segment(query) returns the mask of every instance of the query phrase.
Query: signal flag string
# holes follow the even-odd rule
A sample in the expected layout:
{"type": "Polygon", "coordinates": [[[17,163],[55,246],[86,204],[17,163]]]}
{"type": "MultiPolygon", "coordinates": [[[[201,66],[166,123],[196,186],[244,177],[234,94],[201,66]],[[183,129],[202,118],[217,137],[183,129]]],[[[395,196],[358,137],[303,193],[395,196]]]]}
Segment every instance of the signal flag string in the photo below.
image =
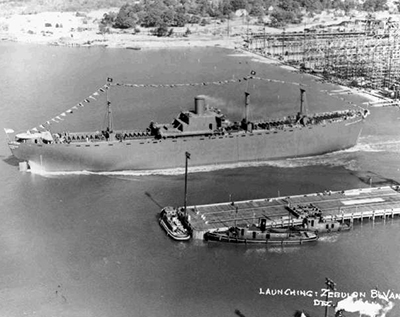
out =
{"type": "Polygon", "coordinates": [[[39,132],[39,128],[43,130],[47,131],[49,126],[64,121],[66,116],[73,113],[80,108],[82,108],[92,100],[96,101],[98,97],[107,91],[112,86],[119,86],[137,88],[174,88],[178,87],[199,86],[222,85],[245,82],[251,79],[261,80],[262,81],[278,83],[289,84],[300,86],[307,86],[301,83],[293,82],[288,82],[281,80],[267,78],[257,77],[255,71],[251,71],[250,75],[244,77],[238,78],[234,78],[225,80],[208,82],[192,83],[161,84],[142,84],[120,83],[119,82],[113,83],[113,78],[107,78],[107,83],[98,89],[88,97],[69,109],[39,125],[38,127],[34,127],[26,132],[30,133],[30,131],[39,132]]]}

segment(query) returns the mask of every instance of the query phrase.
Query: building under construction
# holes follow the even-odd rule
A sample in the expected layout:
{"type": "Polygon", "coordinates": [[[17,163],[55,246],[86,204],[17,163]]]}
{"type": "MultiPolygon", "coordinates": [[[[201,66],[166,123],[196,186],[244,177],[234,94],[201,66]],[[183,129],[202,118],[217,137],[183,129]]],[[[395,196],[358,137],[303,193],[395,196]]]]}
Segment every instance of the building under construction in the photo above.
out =
{"type": "Polygon", "coordinates": [[[400,61],[399,22],[388,19],[384,21],[378,20],[357,20],[353,22],[343,22],[333,27],[315,27],[311,29],[306,29],[302,32],[283,32],[279,34],[268,34],[264,32],[252,35],[248,40],[248,49],[259,54],[279,59],[287,63],[298,66],[305,70],[322,74],[328,79],[336,80],[343,84],[381,89],[392,97],[398,97],[398,92],[400,85],[400,61]]]}

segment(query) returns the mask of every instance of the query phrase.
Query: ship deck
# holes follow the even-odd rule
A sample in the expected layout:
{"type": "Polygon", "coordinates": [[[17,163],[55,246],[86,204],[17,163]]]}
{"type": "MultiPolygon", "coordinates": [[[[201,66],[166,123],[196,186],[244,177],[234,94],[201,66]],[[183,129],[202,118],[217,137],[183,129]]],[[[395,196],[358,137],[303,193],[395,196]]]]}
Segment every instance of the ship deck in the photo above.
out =
{"type": "Polygon", "coordinates": [[[309,210],[320,212],[324,218],[338,220],[350,220],[380,217],[393,217],[400,214],[400,187],[387,187],[365,188],[333,192],[328,191],[303,195],[280,197],[252,200],[228,202],[187,207],[189,223],[193,231],[193,239],[203,239],[204,232],[225,229],[235,225],[242,226],[258,224],[260,219],[266,218],[266,227],[281,227],[291,225],[301,225],[303,221],[302,212],[309,210]]]}

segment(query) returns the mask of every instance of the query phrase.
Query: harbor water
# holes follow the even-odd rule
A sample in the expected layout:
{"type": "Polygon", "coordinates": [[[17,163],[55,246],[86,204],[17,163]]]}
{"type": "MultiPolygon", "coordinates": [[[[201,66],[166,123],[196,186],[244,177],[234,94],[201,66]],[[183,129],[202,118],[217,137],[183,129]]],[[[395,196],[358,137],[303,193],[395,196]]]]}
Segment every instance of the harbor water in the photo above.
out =
{"type": "MultiPolygon", "coordinates": [[[[3,134],[0,145],[0,216],[0,316],[137,317],[221,316],[274,317],[292,316],[302,310],[313,317],[325,316],[325,277],[334,280],[338,292],[328,299],[335,305],[354,292],[362,295],[344,316],[378,316],[396,317],[400,315],[400,230],[400,218],[355,223],[351,232],[321,236],[318,242],[309,245],[277,247],[208,244],[202,241],[176,242],[167,237],[156,220],[161,207],[183,205],[184,196],[184,174],[182,169],[162,171],[125,171],[113,173],[91,173],[85,172],[44,174],[19,171],[17,161],[12,157],[3,134]],[[376,297],[378,291],[386,296],[376,297]]],[[[0,127],[23,131],[39,126],[81,102],[105,84],[108,76],[116,82],[140,84],[202,83],[242,78],[254,71],[265,80],[243,81],[225,85],[218,84],[172,87],[113,87],[108,95],[113,105],[114,129],[146,128],[151,121],[169,123],[181,110],[192,109],[194,96],[204,95],[210,105],[220,108],[232,121],[239,121],[244,113],[244,90],[251,93],[251,118],[279,117],[297,114],[300,102],[299,82],[306,89],[309,113],[352,108],[367,100],[352,94],[330,95],[326,93],[341,87],[316,81],[312,76],[294,72],[241,53],[220,48],[197,48],[138,51],[120,49],[55,47],[10,43],[0,43],[1,105],[0,127]]],[[[314,157],[191,169],[189,160],[188,201],[190,205],[311,193],[400,183],[400,141],[399,137],[400,111],[396,107],[372,108],[357,146],[348,150],[314,157]]],[[[104,129],[105,111],[105,95],[67,114],[52,124],[52,131],[96,131],[104,129]]],[[[327,315],[334,316],[334,308],[330,307],[327,315]]]]}

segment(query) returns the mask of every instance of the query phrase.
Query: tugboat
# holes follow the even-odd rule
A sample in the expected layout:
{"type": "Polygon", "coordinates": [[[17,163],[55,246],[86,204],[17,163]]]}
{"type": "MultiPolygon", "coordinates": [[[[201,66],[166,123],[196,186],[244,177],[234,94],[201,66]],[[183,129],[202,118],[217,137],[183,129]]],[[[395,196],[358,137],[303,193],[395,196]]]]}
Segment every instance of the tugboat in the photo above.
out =
{"type": "Polygon", "coordinates": [[[182,241],[189,240],[191,236],[188,230],[184,226],[181,220],[182,215],[177,209],[173,207],[168,206],[163,208],[160,214],[159,222],[162,228],[166,231],[167,235],[175,240],[182,241]]]}
{"type": "Polygon", "coordinates": [[[294,215],[298,219],[302,219],[302,226],[295,226],[291,229],[298,230],[305,230],[314,232],[319,233],[326,233],[342,231],[346,231],[351,229],[350,225],[344,221],[340,222],[332,218],[324,217],[322,211],[316,206],[311,203],[307,205],[286,206],[290,213],[294,215]]]}
{"type": "Polygon", "coordinates": [[[276,245],[301,244],[304,242],[312,242],[318,240],[318,235],[314,232],[309,231],[289,230],[286,232],[273,232],[269,230],[262,230],[258,227],[252,226],[248,228],[230,227],[229,229],[221,231],[206,232],[204,235],[204,241],[212,241],[233,243],[246,244],[271,244],[276,245]]]}
{"type": "Polygon", "coordinates": [[[344,222],[340,222],[336,220],[331,220],[327,219],[322,216],[317,217],[313,216],[311,216],[304,219],[303,226],[299,228],[301,229],[299,230],[307,230],[312,231],[318,233],[326,233],[343,231],[347,231],[351,229],[351,227],[348,223],[344,222]]]}
{"type": "Polygon", "coordinates": [[[159,222],[160,224],[165,230],[170,237],[174,239],[179,241],[188,240],[191,238],[191,228],[189,231],[190,225],[188,224],[187,205],[187,187],[188,165],[188,161],[192,155],[188,152],[185,152],[185,182],[184,203],[184,207],[179,209],[169,206],[165,207],[161,210],[159,222]]]}

